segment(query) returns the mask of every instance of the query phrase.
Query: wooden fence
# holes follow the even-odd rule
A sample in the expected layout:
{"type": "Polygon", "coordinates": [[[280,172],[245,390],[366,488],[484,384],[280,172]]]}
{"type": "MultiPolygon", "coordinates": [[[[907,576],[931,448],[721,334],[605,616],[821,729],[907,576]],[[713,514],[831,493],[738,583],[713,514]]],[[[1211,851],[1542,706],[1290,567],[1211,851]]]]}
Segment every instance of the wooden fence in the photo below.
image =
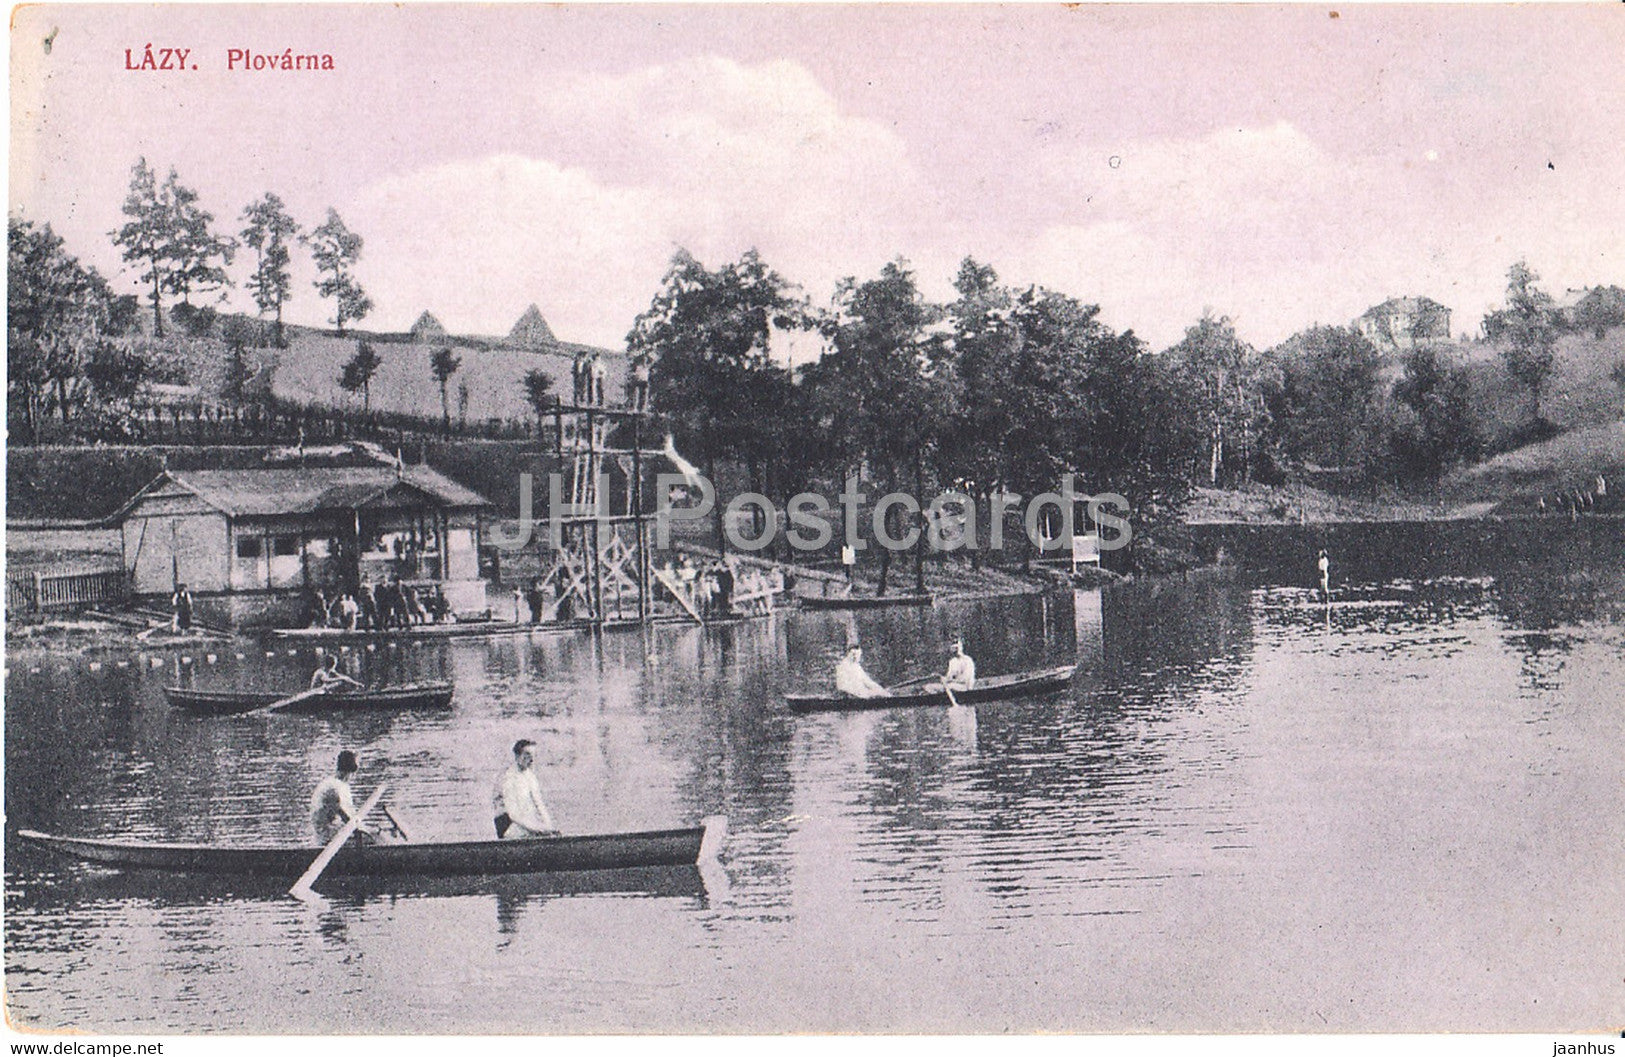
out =
{"type": "Polygon", "coordinates": [[[6,612],[11,615],[40,613],[105,603],[122,603],[127,597],[128,580],[122,570],[104,570],[89,572],[51,573],[47,572],[7,573],[6,612]]]}

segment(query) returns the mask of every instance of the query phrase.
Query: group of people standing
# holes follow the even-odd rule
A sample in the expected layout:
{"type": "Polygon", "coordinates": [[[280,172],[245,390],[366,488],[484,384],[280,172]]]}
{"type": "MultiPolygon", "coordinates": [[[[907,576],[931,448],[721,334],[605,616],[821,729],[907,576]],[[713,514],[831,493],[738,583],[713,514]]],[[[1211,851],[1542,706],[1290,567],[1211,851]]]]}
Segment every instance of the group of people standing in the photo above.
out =
{"type": "MultiPolygon", "coordinates": [[[[571,367],[572,383],[572,403],[577,406],[607,406],[608,369],[601,355],[594,350],[580,349],[574,356],[571,367]]],[[[633,357],[628,371],[627,386],[631,408],[640,412],[647,409],[650,383],[651,357],[645,353],[633,357]]]]}
{"type": "MultiPolygon", "coordinates": [[[[493,823],[498,839],[509,840],[559,836],[559,831],[542,797],[539,779],[535,769],[535,741],[522,738],[512,746],[513,764],[497,779],[492,798],[493,823]]],[[[310,820],[317,842],[324,845],[331,841],[352,821],[356,822],[354,842],[364,844],[404,841],[407,835],[386,807],[382,809],[389,831],[368,826],[360,819],[350,783],[359,770],[359,759],[352,750],[343,750],[338,755],[334,774],[323,779],[316,787],[310,799],[310,820]]]]}
{"type": "Polygon", "coordinates": [[[593,350],[581,349],[576,354],[572,362],[572,402],[577,406],[602,406],[606,405],[607,369],[599,353],[593,350]]]}
{"type": "Polygon", "coordinates": [[[362,583],[355,592],[341,591],[331,598],[320,588],[314,589],[308,602],[308,626],[337,628],[347,630],[383,630],[444,622],[450,615],[450,607],[439,585],[420,588],[397,578],[374,586],[362,583]]]}
{"type": "Polygon", "coordinates": [[[558,588],[542,580],[533,579],[527,587],[514,586],[514,618],[516,623],[524,623],[527,609],[530,624],[539,624],[550,620],[561,621],[573,620],[576,616],[574,603],[568,592],[560,592],[558,588]]]}
{"type": "Polygon", "coordinates": [[[663,570],[682,589],[697,612],[706,620],[723,618],[732,614],[732,604],[737,580],[733,565],[720,559],[701,565],[694,563],[687,555],[683,555],[674,567],[669,561],[663,570]]]}
{"type": "Polygon", "coordinates": [[[1588,488],[1575,487],[1539,497],[1536,502],[1536,511],[1541,515],[1556,514],[1566,516],[1572,521],[1578,520],[1580,516],[1600,510],[1610,509],[1608,484],[1604,475],[1598,473],[1588,488]]]}

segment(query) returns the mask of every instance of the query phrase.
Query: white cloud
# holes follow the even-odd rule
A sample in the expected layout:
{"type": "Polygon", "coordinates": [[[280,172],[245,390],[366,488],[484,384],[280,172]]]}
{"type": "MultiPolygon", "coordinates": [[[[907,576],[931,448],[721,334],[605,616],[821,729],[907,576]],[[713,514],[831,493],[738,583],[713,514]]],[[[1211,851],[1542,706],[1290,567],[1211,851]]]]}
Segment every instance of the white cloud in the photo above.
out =
{"type": "Polygon", "coordinates": [[[368,242],[364,279],[380,292],[378,318],[404,322],[429,307],[452,329],[503,330],[526,304],[536,300],[560,337],[616,345],[652,296],[674,249],[681,245],[713,266],[754,247],[779,271],[821,297],[839,276],[897,252],[903,231],[916,223],[919,181],[902,142],[886,128],[842,113],[833,98],[800,65],[779,61],[751,67],[719,58],[703,58],[614,77],[583,76],[547,85],[524,118],[525,141],[540,157],[509,154],[438,165],[377,183],[363,193],[354,228],[379,233],[368,242]]]}
{"type": "Polygon", "coordinates": [[[658,203],[642,189],[603,187],[578,170],[565,170],[550,162],[502,155],[443,164],[374,184],[361,194],[350,227],[369,235],[359,276],[375,296],[378,325],[406,326],[426,308],[454,332],[505,333],[528,304],[536,302],[561,339],[617,344],[656,286],[669,253],[658,203]]]}

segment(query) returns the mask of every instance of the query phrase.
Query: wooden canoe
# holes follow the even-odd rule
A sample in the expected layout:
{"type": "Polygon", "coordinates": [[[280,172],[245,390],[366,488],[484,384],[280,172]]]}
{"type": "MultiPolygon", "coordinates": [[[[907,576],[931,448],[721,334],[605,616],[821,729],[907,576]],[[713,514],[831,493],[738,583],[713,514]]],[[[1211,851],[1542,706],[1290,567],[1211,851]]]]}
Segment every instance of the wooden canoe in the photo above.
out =
{"type": "MultiPolygon", "coordinates": [[[[449,682],[429,682],[362,690],[351,688],[348,692],[334,689],[289,706],[287,711],[308,713],[335,710],[374,710],[441,709],[450,707],[454,686],[449,682]]],[[[288,692],[203,690],[166,686],[165,693],[172,704],[187,711],[204,715],[228,715],[252,711],[288,697],[288,692]]]]}
{"type": "MultiPolygon", "coordinates": [[[[841,711],[916,706],[948,706],[952,703],[939,680],[920,684],[908,684],[895,688],[890,696],[871,698],[806,694],[786,694],[787,705],[795,712],[841,711]]],[[[978,679],[973,689],[953,692],[961,705],[989,702],[1053,691],[1066,687],[1076,671],[1075,664],[1035,671],[978,679]]]]}
{"type": "Polygon", "coordinates": [[[902,594],[898,595],[826,597],[822,596],[798,596],[803,608],[816,609],[857,609],[893,606],[924,606],[933,604],[933,596],[926,594],[902,594]]]}
{"type": "MultiPolygon", "coordinates": [[[[697,865],[708,827],[722,828],[722,823],[709,821],[693,828],[518,840],[363,845],[349,844],[340,849],[328,865],[323,876],[378,878],[407,877],[463,877],[697,865]]],[[[129,842],[68,837],[20,829],[19,838],[59,854],[118,869],[271,879],[287,884],[305,872],[320,849],[313,846],[234,846],[129,842]]]]}

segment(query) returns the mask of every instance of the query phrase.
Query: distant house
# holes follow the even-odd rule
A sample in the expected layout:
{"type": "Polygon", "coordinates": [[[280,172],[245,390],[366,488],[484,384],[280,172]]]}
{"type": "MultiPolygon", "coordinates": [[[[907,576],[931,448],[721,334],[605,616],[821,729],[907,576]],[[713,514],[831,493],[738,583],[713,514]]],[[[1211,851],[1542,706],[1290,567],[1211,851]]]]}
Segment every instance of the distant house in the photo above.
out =
{"type": "Polygon", "coordinates": [[[1369,309],[1353,322],[1353,327],[1382,351],[1402,351],[1432,342],[1448,340],[1450,336],[1450,309],[1429,298],[1405,296],[1391,298],[1369,309]]]}
{"type": "Polygon", "coordinates": [[[1570,304],[1560,303],[1556,310],[1560,324],[1569,329],[1591,332],[1598,339],[1603,337],[1608,328],[1625,324],[1625,290],[1617,286],[1597,286],[1577,292],[1570,304]]]}
{"type": "Polygon", "coordinates": [[[511,330],[507,340],[509,345],[527,349],[550,348],[558,344],[557,338],[540,312],[537,305],[533,303],[527,309],[511,330]]]}
{"type": "Polygon", "coordinates": [[[202,609],[213,609],[215,618],[239,624],[288,623],[299,616],[306,593],[319,587],[329,594],[393,579],[440,586],[454,610],[484,609],[485,593],[478,566],[482,514],[491,506],[482,496],[425,467],[367,466],[363,467],[271,468],[163,472],[119,511],[124,566],[136,595],[167,596],[177,582],[186,583],[202,609]]]}
{"type": "Polygon", "coordinates": [[[429,311],[425,310],[410,329],[410,334],[414,342],[421,344],[444,340],[447,335],[443,326],[429,311]]]}

